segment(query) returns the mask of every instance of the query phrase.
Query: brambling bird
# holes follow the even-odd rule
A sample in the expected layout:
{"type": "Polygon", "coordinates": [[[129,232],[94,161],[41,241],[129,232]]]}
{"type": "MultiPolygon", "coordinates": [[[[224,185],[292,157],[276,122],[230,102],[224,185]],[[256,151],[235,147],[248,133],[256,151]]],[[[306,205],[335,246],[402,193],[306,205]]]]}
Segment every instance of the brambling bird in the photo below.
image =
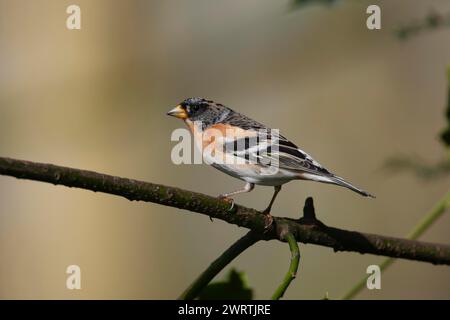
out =
{"type": "Polygon", "coordinates": [[[219,195],[220,198],[232,201],[231,196],[252,191],[256,185],[273,186],[274,192],[269,204],[263,213],[270,217],[270,211],[282,185],[292,180],[308,180],[337,185],[347,188],[365,197],[375,197],[365,191],[354,186],[343,179],[327,170],[309,155],[279,133],[252,119],[221,104],[201,98],[188,98],[166,114],[182,119],[192,132],[196,146],[203,150],[209,147],[212,152],[203,154],[204,159],[217,169],[246,182],[243,188],[235,191],[219,195]]]}

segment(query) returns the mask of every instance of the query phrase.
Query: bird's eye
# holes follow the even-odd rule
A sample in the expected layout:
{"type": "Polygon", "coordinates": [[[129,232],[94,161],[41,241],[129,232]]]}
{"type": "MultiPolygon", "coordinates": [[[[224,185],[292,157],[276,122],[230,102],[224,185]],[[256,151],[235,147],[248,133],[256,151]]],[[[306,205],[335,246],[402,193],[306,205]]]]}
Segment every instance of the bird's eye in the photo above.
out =
{"type": "Polygon", "coordinates": [[[195,105],[191,106],[191,111],[195,112],[199,110],[199,105],[195,105]]]}

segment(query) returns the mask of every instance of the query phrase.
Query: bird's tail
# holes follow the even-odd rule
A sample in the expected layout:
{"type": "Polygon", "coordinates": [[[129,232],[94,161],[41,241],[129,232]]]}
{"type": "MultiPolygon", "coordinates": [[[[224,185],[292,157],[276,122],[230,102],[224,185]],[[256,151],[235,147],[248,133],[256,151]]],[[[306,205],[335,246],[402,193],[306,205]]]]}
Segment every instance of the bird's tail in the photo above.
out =
{"type": "Polygon", "coordinates": [[[326,177],[330,179],[330,183],[332,183],[340,186],[345,187],[363,196],[368,197],[375,198],[375,196],[363,190],[358,188],[346,181],[342,178],[338,176],[332,175],[334,176],[326,177]]]}
{"type": "Polygon", "coordinates": [[[363,196],[375,198],[375,196],[365,191],[354,186],[340,177],[332,174],[328,175],[306,174],[303,173],[299,178],[302,179],[311,180],[319,182],[332,184],[340,186],[345,187],[363,196]]]}

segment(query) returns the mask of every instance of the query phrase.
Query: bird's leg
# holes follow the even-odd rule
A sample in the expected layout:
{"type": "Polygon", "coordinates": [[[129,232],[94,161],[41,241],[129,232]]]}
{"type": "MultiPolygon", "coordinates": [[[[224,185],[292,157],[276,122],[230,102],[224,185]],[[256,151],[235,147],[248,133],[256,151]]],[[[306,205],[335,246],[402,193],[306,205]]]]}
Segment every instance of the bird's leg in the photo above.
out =
{"type": "Polygon", "coordinates": [[[281,189],[281,185],[274,187],[274,193],[270,202],[268,206],[263,212],[266,215],[270,215],[271,209],[274,202],[277,196],[281,189]]]}
{"type": "Polygon", "coordinates": [[[246,184],[243,188],[229,193],[225,193],[218,196],[219,198],[224,199],[228,198],[231,196],[242,193],[246,193],[252,191],[254,188],[255,184],[253,183],[246,183],[246,184]]]}
{"type": "Polygon", "coordinates": [[[220,199],[222,199],[231,202],[231,208],[228,210],[232,210],[234,206],[234,200],[231,198],[230,197],[241,193],[245,193],[249,192],[253,190],[255,185],[254,183],[246,183],[244,187],[241,189],[228,193],[221,194],[217,197],[220,199]]]}
{"type": "Polygon", "coordinates": [[[267,229],[271,226],[273,222],[273,218],[270,213],[271,211],[272,206],[276,198],[282,187],[281,185],[274,187],[274,193],[270,202],[267,208],[263,211],[262,212],[266,217],[267,219],[265,228],[267,229]]]}

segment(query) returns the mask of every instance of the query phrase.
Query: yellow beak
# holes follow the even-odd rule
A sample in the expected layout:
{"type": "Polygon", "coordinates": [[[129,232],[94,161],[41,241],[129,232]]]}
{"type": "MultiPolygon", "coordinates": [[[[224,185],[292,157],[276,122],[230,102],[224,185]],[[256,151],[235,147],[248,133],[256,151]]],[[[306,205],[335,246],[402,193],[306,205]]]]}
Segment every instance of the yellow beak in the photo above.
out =
{"type": "Polygon", "coordinates": [[[173,116],[177,118],[183,119],[187,119],[188,117],[188,116],[185,109],[180,105],[178,105],[167,113],[167,115],[173,116]]]}

